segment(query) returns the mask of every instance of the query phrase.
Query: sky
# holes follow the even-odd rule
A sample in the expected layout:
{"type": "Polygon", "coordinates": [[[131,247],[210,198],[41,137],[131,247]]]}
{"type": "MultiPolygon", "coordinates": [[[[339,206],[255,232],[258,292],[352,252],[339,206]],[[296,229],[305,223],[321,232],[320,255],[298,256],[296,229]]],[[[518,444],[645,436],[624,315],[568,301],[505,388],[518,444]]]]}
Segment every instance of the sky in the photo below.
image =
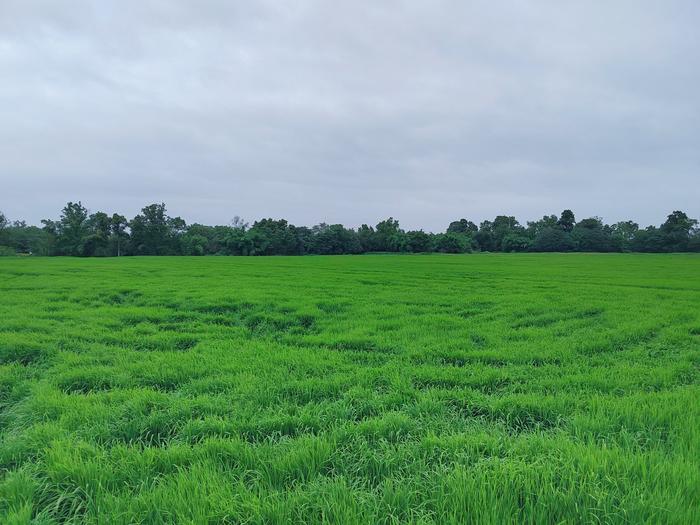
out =
{"type": "Polygon", "coordinates": [[[0,0],[0,208],[8,217],[38,223],[41,218],[57,218],[64,203],[79,200],[92,211],[120,212],[132,218],[145,204],[165,201],[170,215],[205,224],[227,224],[234,216],[286,218],[294,224],[339,223],[354,227],[393,216],[407,229],[444,230],[450,221],[464,217],[477,222],[500,214],[515,215],[522,223],[570,207],[578,218],[601,215],[608,223],[631,218],[643,225],[660,224],[676,208],[700,218],[700,2],[689,0],[392,1],[360,0],[345,1],[115,0],[0,0]]]}

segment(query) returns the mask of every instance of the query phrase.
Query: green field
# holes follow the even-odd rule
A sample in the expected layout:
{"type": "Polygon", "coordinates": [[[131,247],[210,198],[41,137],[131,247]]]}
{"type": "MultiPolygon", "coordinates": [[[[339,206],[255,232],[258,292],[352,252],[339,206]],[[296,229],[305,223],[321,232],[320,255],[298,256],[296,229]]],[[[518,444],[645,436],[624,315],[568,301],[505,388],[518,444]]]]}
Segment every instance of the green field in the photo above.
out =
{"type": "Polygon", "coordinates": [[[0,523],[7,523],[655,523],[700,524],[700,255],[480,254],[476,255],[201,258],[3,258],[0,267],[0,523]]]}

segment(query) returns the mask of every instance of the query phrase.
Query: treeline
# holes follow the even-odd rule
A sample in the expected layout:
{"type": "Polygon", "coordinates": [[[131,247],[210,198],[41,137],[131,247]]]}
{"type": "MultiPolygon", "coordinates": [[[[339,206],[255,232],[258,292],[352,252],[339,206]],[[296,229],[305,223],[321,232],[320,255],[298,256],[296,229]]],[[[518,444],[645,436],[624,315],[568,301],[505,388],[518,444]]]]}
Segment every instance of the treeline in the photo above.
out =
{"type": "Polygon", "coordinates": [[[357,254],[371,252],[424,252],[465,253],[474,251],[525,252],[625,252],[700,252],[700,233],[697,220],[689,218],[683,211],[673,211],[662,225],[642,228],[635,222],[627,221],[607,225],[598,216],[577,221],[572,211],[564,210],[560,216],[549,215],[523,225],[513,216],[498,215],[493,221],[484,221],[478,225],[466,219],[451,222],[444,233],[428,233],[421,230],[406,231],[391,217],[373,227],[365,224],[356,229],[322,223],[312,227],[295,226],[282,219],[262,219],[250,225],[237,217],[227,226],[187,225],[182,218],[168,216],[165,204],[150,204],[130,220],[121,214],[91,213],[80,203],[69,202],[63,209],[58,220],[42,220],[42,227],[28,225],[22,221],[11,222],[0,212],[0,254],[20,253],[42,255],[97,256],[144,255],[293,255],[316,254],[357,254]]]}

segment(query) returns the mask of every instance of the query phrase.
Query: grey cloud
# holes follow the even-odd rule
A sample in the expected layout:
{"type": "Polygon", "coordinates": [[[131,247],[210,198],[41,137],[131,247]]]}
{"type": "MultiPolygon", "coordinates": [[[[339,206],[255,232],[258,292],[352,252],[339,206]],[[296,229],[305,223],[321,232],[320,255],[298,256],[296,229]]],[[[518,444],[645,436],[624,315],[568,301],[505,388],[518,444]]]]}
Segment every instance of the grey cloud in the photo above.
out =
{"type": "Polygon", "coordinates": [[[406,226],[442,230],[450,220],[464,216],[478,221],[507,211],[524,221],[571,206],[579,216],[600,215],[611,221],[632,218],[644,224],[660,222],[666,213],[679,208],[700,217],[699,151],[697,139],[700,134],[700,38],[696,29],[700,5],[693,1],[543,2],[392,1],[388,2],[68,1],[4,0],[0,5],[0,208],[12,217],[35,221],[56,214],[66,200],[81,200],[93,210],[120,211],[132,215],[145,203],[164,200],[172,213],[193,221],[225,224],[233,215],[285,217],[296,223],[341,222],[352,226],[394,215],[406,226]]]}

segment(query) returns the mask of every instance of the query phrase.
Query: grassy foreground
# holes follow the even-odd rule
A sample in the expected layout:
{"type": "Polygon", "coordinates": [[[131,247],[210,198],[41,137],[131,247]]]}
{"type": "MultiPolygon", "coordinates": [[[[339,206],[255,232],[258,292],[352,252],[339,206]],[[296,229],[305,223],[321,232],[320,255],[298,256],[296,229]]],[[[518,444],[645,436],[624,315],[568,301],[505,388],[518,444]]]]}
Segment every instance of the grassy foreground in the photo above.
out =
{"type": "Polygon", "coordinates": [[[0,259],[0,523],[645,523],[700,523],[700,255],[527,255],[218,258],[0,259]]]}

